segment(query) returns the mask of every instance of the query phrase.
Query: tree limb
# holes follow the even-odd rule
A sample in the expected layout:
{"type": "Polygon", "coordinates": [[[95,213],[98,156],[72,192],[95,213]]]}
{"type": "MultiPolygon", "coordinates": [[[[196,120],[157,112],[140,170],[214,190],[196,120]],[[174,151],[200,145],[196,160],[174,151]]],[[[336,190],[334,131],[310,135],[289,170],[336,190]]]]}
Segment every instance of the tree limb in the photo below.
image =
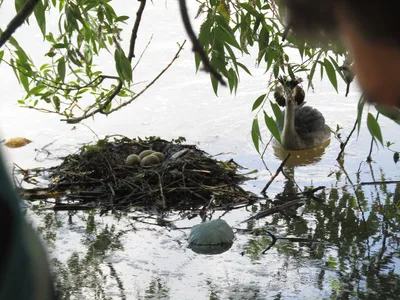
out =
{"type": "Polygon", "coordinates": [[[134,51],[135,49],[135,43],[137,38],[137,34],[141,20],[144,9],[146,4],[146,0],[137,0],[141,3],[138,10],[136,14],[136,18],[132,32],[131,36],[129,52],[128,57],[130,61],[131,61],[133,57],[135,57],[134,51]]]}
{"type": "Polygon", "coordinates": [[[40,0],[28,0],[17,14],[10,22],[7,26],[6,30],[0,35],[0,49],[9,39],[16,30],[17,28],[21,26],[34,10],[35,6],[39,1],[40,0]]]}
{"type": "Polygon", "coordinates": [[[204,66],[205,71],[210,73],[224,86],[226,86],[226,83],[222,77],[223,76],[212,67],[204,50],[202,46],[196,36],[190,23],[186,4],[186,0],[179,0],[181,15],[184,26],[193,46],[193,52],[198,53],[204,66]]]}

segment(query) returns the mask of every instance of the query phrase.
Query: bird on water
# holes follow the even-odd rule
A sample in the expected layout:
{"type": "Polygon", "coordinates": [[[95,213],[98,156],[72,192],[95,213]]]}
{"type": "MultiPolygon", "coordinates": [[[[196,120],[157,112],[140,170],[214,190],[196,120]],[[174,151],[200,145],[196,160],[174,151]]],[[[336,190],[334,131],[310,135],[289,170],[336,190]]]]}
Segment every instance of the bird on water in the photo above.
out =
{"type": "Polygon", "coordinates": [[[314,108],[304,105],[305,93],[300,85],[301,81],[300,79],[293,80],[287,80],[282,77],[278,79],[280,83],[275,90],[274,97],[278,104],[285,107],[285,111],[283,113],[283,124],[277,122],[281,137],[281,143],[282,147],[288,150],[299,150],[318,147],[322,145],[330,139],[331,133],[330,129],[325,123],[325,119],[321,112],[314,108]]]}

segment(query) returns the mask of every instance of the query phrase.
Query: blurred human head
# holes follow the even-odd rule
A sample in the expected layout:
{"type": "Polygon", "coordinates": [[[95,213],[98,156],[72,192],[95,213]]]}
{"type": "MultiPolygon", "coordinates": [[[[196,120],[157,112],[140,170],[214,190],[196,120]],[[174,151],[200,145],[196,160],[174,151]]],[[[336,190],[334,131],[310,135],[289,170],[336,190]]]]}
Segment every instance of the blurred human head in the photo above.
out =
{"type": "Polygon", "coordinates": [[[385,0],[370,2],[358,0],[283,0],[288,10],[290,24],[294,32],[310,40],[328,42],[341,39],[345,43],[354,59],[354,70],[361,87],[368,99],[381,104],[400,107],[400,42],[399,23],[400,1],[392,0],[385,0]]]}

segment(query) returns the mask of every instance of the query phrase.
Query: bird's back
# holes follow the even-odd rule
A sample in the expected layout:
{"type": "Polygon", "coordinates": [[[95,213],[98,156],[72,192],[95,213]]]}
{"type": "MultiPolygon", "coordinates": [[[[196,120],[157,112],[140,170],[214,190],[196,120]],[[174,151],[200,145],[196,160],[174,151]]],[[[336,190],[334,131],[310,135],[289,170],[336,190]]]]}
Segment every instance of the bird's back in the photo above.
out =
{"type": "MultiPolygon", "coordinates": [[[[321,112],[316,109],[309,106],[300,106],[296,108],[295,115],[295,129],[297,134],[304,145],[302,148],[307,148],[316,147],[322,144],[330,138],[331,133],[329,127],[325,123],[325,119],[321,112]]],[[[278,127],[281,132],[283,129],[283,124],[278,123],[278,127]]],[[[285,112],[283,112],[284,117],[285,112]]]]}

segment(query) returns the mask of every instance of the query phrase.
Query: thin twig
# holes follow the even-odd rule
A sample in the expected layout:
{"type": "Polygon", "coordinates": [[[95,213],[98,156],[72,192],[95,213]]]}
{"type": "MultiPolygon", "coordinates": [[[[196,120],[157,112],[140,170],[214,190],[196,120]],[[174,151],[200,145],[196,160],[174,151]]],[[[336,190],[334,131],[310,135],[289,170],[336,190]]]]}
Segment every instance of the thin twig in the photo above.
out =
{"type": "Polygon", "coordinates": [[[350,133],[347,137],[345,142],[340,144],[341,151],[339,153],[336,160],[339,160],[343,158],[345,148],[356,128],[358,123],[358,119],[357,118],[350,133]]]}
{"type": "Polygon", "coordinates": [[[132,32],[130,42],[130,46],[129,50],[128,59],[131,61],[133,57],[135,57],[134,51],[135,49],[135,45],[138,31],[142,16],[146,4],[146,0],[137,0],[141,3],[140,4],[139,8],[136,14],[136,18],[132,32]]]}
{"type": "MultiPolygon", "coordinates": [[[[108,115],[114,112],[131,103],[135,100],[140,96],[150,87],[167,71],[179,56],[179,55],[183,48],[186,42],[186,40],[185,40],[180,47],[174,57],[171,61],[155,78],[141,91],[129,100],[116,107],[115,108],[110,110],[106,113],[103,114],[108,115]]],[[[68,120],[67,121],[69,124],[68,120]]]]}
{"type": "Polygon", "coordinates": [[[289,152],[278,168],[275,173],[262,190],[261,193],[261,194],[265,194],[266,191],[272,183],[273,181],[279,174],[282,170],[287,161],[290,157],[291,156],[290,152],[289,152]]]}
{"type": "Polygon", "coordinates": [[[373,181],[371,182],[362,182],[357,185],[360,185],[362,186],[367,185],[378,185],[395,184],[399,184],[400,182],[400,181],[373,181]]]}
{"type": "Polygon", "coordinates": [[[269,141],[266,145],[261,156],[262,161],[264,165],[264,166],[266,169],[270,174],[271,177],[272,175],[272,173],[267,166],[267,165],[264,160],[264,155],[267,149],[267,148],[272,140],[273,138],[273,137],[272,135],[269,141]]]}
{"type": "Polygon", "coordinates": [[[193,52],[198,53],[202,62],[204,66],[204,70],[210,73],[224,86],[226,86],[226,83],[221,74],[216,71],[211,65],[205,52],[202,46],[197,38],[191,25],[189,18],[186,4],[186,0],[181,0],[179,1],[182,20],[187,33],[192,43],[193,47],[193,52]]]}
{"type": "Polygon", "coordinates": [[[30,0],[25,3],[21,9],[17,14],[10,22],[7,26],[6,30],[0,35],[0,49],[10,38],[17,28],[21,26],[31,14],[39,0],[30,0]]]}

